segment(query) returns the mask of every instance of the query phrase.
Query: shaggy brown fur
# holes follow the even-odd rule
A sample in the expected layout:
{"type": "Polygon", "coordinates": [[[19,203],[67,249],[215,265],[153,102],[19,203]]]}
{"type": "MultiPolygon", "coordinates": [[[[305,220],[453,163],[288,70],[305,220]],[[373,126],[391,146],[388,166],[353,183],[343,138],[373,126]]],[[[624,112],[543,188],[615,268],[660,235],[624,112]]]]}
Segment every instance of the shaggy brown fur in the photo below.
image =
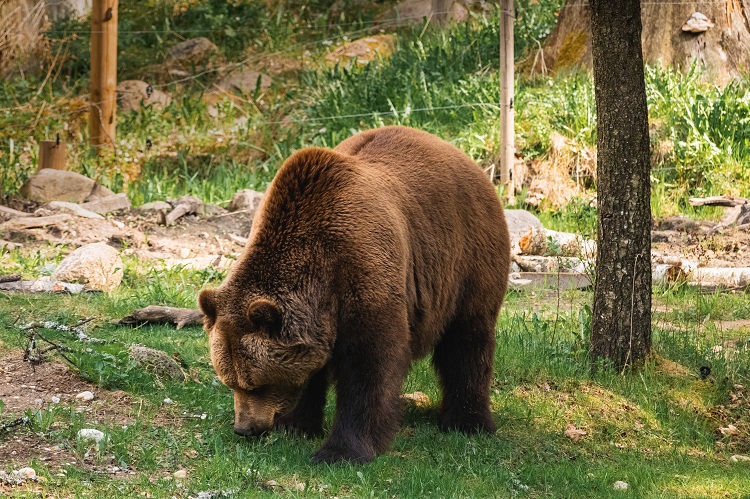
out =
{"type": "Polygon", "coordinates": [[[258,434],[275,426],[310,435],[320,434],[329,374],[335,382],[337,400],[335,420],[328,439],[312,458],[317,462],[368,462],[388,448],[400,424],[400,391],[411,362],[430,353],[444,389],[439,428],[468,432],[496,430],[489,408],[496,318],[506,292],[509,267],[509,238],[502,208],[491,183],[466,155],[431,134],[403,127],[389,127],[360,133],[331,150],[315,148],[301,150],[287,160],[277,174],[254,221],[247,248],[221,287],[200,294],[199,303],[205,314],[212,362],[220,379],[235,391],[235,432],[244,435],[258,434]]]}

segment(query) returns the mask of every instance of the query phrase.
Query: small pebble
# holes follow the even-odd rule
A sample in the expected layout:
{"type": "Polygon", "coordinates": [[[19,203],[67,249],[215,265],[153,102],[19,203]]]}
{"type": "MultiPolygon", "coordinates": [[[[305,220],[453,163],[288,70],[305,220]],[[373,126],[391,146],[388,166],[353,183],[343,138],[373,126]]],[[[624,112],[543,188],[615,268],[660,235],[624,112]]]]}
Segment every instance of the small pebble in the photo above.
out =
{"type": "Polygon", "coordinates": [[[183,469],[182,469],[173,473],[173,477],[176,479],[183,479],[187,478],[187,470],[183,469]]]}
{"type": "Polygon", "coordinates": [[[94,398],[94,394],[90,391],[84,391],[78,394],[74,397],[78,400],[87,401],[93,400],[94,398]]]}
{"type": "Polygon", "coordinates": [[[98,444],[104,437],[104,433],[98,430],[94,429],[80,429],[77,434],[78,439],[83,440],[92,440],[98,444]]]}
{"type": "Polygon", "coordinates": [[[735,463],[742,462],[746,462],[750,461],[750,457],[749,456],[741,455],[734,455],[730,457],[730,461],[735,463]]]}
{"type": "Polygon", "coordinates": [[[52,396],[51,398],[51,402],[55,404],[58,404],[60,401],[61,400],[60,397],[56,396],[52,396]]]}
{"type": "Polygon", "coordinates": [[[626,490],[628,489],[628,485],[626,482],[622,481],[616,481],[613,486],[614,490],[626,490]]]}
{"type": "Polygon", "coordinates": [[[166,404],[170,404],[173,403],[173,400],[169,398],[166,398],[162,401],[166,404]]]}

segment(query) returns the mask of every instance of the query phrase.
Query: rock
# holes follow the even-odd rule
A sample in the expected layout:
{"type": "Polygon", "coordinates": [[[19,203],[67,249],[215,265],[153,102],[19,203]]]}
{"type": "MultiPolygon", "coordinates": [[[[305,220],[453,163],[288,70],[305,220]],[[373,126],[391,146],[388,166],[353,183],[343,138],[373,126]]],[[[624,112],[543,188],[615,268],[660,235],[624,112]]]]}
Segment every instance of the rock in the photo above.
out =
{"type": "Polygon", "coordinates": [[[28,293],[40,293],[44,292],[59,293],[65,292],[72,294],[77,294],[85,291],[84,286],[80,284],[68,283],[56,281],[43,280],[26,281],[24,280],[20,281],[0,283],[0,290],[5,291],[14,291],[28,293]]]}
{"type": "Polygon", "coordinates": [[[547,234],[540,220],[533,214],[525,210],[505,210],[505,216],[510,235],[511,243],[511,254],[520,254],[521,250],[519,244],[519,240],[528,234],[531,228],[532,233],[541,234],[547,234]]]}
{"type": "Polygon", "coordinates": [[[271,86],[273,80],[268,75],[252,70],[244,70],[244,71],[232,73],[224,76],[220,81],[215,84],[216,89],[222,92],[236,92],[242,94],[251,94],[255,92],[257,88],[265,89],[271,86]]]}
{"type": "Polygon", "coordinates": [[[78,431],[77,436],[78,439],[84,441],[92,441],[96,443],[101,442],[104,438],[104,433],[99,430],[95,429],[82,429],[78,431]]]}
{"type": "Polygon", "coordinates": [[[362,65],[374,60],[379,57],[386,58],[392,54],[395,45],[393,36],[388,34],[379,35],[367,37],[352,41],[338,47],[326,55],[326,61],[336,64],[348,64],[353,60],[358,64],[362,65]]]}
{"type": "Polygon", "coordinates": [[[628,485],[626,482],[622,481],[616,481],[613,486],[614,491],[615,490],[626,490],[628,489],[628,485]]]}
{"type": "Polygon", "coordinates": [[[228,211],[233,212],[241,210],[257,210],[264,197],[264,194],[250,189],[243,189],[236,192],[227,207],[228,211]]]}
{"type": "Polygon", "coordinates": [[[744,462],[750,462],[750,458],[749,456],[741,455],[734,455],[729,458],[731,462],[735,463],[744,462]]]}
{"type": "Polygon", "coordinates": [[[468,11],[462,3],[457,1],[453,2],[446,13],[441,13],[433,12],[433,0],[404,0],[380,17],[381,20],[388,21],[388,25],[412,23],[422,23],[426,17],[435,16],[439,16],[447,20],[454,20],[460,22],[465,21],[468,17],[468,11]]]}
{"type": "Polygon", "coordinates": [[[80,400],[85,402],[90,401],[94,399],[94,394],[90,391],[83,391],[76,395],[75,400],[80,400]]]}
{"type": "Polygon", "coordinates": [[[420,391],[417,391],[412,393],[407,394],[403,394],[400,396],[401,400],[414,406],[415,407],[420,408],[429,407],[430,403],[429,397],[424,393],[420,391]]]}
{"type": "Polygon", "coordinates": [[[79,217],[93,219],[103,219],[104,217],[97,213],[91,211],[78,204],[62,201],[53,201],[47,204],[48,209],[59,211],[65,211],[79,217]]]}
{"type": "Polygon", "coordinates": [[[115,194],[91,179],[80,174],[71,171],[48,169],[42,169],[32,176],[21,188],[21,194],[26,198],[43,203],[47,203],[51,201],[64,201],[76,203],[84,202],[91,194],[107,193],[111,195],[115,194]]]}
{"type": "Polygon", "coordinates": [[[61,400],[60,397],[56,396],[52,396],[51,398],[51,402],[54,404],[56,404],[60,403],[61,400]]]}
{"type": "Polygon", "coordinates": [[[173,477],[180,480],[188,478],[187,477],[187,470],[183,469],[176,471],[173,473],[173,477]]]}
{"type": "Polygon", "coordinates": [[[119,110],[123,112],[138,111],[144,106],[150,106],[156,109],[162,109],[171,103],[171,97],[167,94],[150,86],[148,83],[140,80],[126,80],[117,84],[116,91],[119,110]]]}
{"type": "Polygon", "coordinates": [[[158,377],[165,377],[177,381],[186,381],[187,377],[178,362],[176,361],[165,352],[140,345],[133,345],[129,348],[130,356],[134,361],[148,370],[158,377]]]}
{"type": "Polygon", "coordinates": [[[172,205],[164,201],[154,201],[152,202],[146,203],[137,208],[137,210],[143,212],[147,212],[160,211],[166,213],[172,210],[172,205]]]}
{"type": "Polygon", "coordinates": [[[166,57],[167,63],[170,68],[169,74],[177,78],[191,76],[193,72],[212,67],[223,61],[218,48],[215,44],[205,37],[199,37],[197,38],[189,39],[179,43],[170,48],[166,57]]]}
{"type": "Polygon", "coordinates": [[[62,261],[52,276],[52,280],[71,282],[78,282],[84,284],[89,288],[108,292],[116,288],[121,283],[123,275],[123,262],[115,249],[105,243],[100,242],[86,245],[75,250],[62,261]]]}
{"type": "Polygon", "coordinates": [[[36,471],[30,467],[25,467],[20,469],[13,472],[14,475],[24,480],[35,480],[37,477],[36,471]]]}
{"type": "Polygon", "coordinates": [[[125,193],[122,193],[111,196],[107,196],[81,204],[81,207],[98,214],[104,214],[122,210],[127,210],[131,208],[131,204],[129,199],[125,193]]]}
{"type": "Polygon", "coordinates": [[[97,200],[108,197],[113,196],[115,193],[100,184],[96,183],[91,193],[84,201],[89,202],[97,200]]]}

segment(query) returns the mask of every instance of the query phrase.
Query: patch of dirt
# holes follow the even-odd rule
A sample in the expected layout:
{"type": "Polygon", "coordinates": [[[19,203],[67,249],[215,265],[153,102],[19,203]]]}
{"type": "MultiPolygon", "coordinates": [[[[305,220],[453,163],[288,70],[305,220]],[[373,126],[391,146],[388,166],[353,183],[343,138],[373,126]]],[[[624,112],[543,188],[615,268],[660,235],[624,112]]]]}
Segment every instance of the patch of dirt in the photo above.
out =
{"type": "MultiPolygon", "coordinates": [[[[122,391],[111,392],[85,381],[59,362],[45,362],[34,366],[23,360],[23,353],[18,349],[0,358],[0,398],[5,404],[2,421],[7,422],[21,416],[28,410],[48,408],[54,404],[52,397],[58,397],[60,406],[72,406],[78,412],[85,412],[86,423],[102,423],[124,425],[134,423],[132,415],[140,403],[122,391]],[[87,390],[96,395],[92,401],[86,402],[74,399],[77,394],[87,390]]],[[[18,426],[0,433],[0,465],[4,468],[16,468],[29,465],[30,461],[35,458],[43,462],[52,469],[59,469],[70,463],[77,466],[82,465],[66,446],[50,442],[41,435],[33,433],[26,426],[18,426]]]]}
{"type": "Polygon", "coordinates": [[[652,250],[664,255],[679,256],[695,262],[701,267],[718,267],[722,268],[739,267],[750,267],[750,230],[733,227],[723,227],[715,222],[707,221],[697,221],[684,217],[669,217],[662,220],[655,221],[652,226],[652,250]]]}
{"type": "MultiPolygon", "coordinates": [[[[46,227],[6,231],[3,235],[4,240],[20,244],[23,253],[28,254],[47,244],[68,244],[71,251],[85,244],[104,241],[128,254],[136,254],[139,259],[146,261],[164,260],[170,263],[187,264],[189,259],[202,258],[207,260],[198,267],[205,267],[224,256],[230,259],[236,258],[244,247],[243,240],[250,232],[254,211],[241,211],[210,216],[187,215],[178,220],[172,227],[160,224],[160,214],[155,212],[142,212],[135,209],[111,214],[104,220],[75,217],[46,227]]],[[[8,203],[18,207],[30,208],[19,203],[8,203]]]]}

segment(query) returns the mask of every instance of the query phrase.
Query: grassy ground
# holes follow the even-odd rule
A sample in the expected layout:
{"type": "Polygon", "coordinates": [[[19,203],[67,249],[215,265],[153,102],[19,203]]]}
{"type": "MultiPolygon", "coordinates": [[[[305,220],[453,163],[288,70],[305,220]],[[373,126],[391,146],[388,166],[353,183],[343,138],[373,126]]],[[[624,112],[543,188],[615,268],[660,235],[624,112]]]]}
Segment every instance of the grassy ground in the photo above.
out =
{"type": "MultiPolygon", "coordinates": [[[[436,497],[612,497],[614,481],[623,480],[630,485],[621,497],[746,497],[750,486],[750,463],[731,463],[729,456],[750,452],[750,400],[739,384],[750,386],[750,352],[742,346],[750,337],[748,328],[728,331],[717,322],[750,318],[750,303],[745,295],[702,296],[684,288],[657,292],[653,360],[636,372],[621,374],[609,372],[590,373],[586,353],[590,295],[583,292],[535,295],[511,293],[498,322],[492,409],[499,427],[496,436],[474,437],[440,433],[435,425],[439,396],[438,384],[427,360],[417,362],[404,386],[404,392],[423,391],[431,400],[429,407],[406,409],[404,424],[389,452],[367,466],[311,466],[309,456],[323,441],[297,438],[277,432],[251,439],[238,438],[232,431],[233,411],[231,392],[215,380],[203,331],[198,327],[177,331],[168,326],[120,327],[109,322],[144,304],[191,306],[200,287],[216,285],[224,277],[218,273],[159,271],[127,260],[125,283],[113,294],[66,296],[0,295],[0,338],[5,350],[20,355],[26,339],[18,324],[40,319],[75,325],[83,317],[95,317],[87,331],[104,343],[80,344],[64,331],[42,330],[46,338],[69,347],[74,370],[103,389],[124,391],[132,398],[131,425],[96,423],[64,404],[30,412],[32,429],[17,428],[4,439],[32,432],[42,440],[41,447],[61,446],[82,461],[88,452],[87,466],[75,464],[51,472],[43,461],[28,462],[45,479],[29,489],[8,490],[11,496],[23,497],[34,488],[43,496],[108,496],[195,497],[199,492],[216,491],[246,495],[436,497]],[[179,355],[193,379],[182,384],[157,378],[128,359],[127,346],[138,343],[179,355]],[[95,451],[76,441],[75,434],[83,427],[97,427],[109,436],[95,451]],[[116,466],[133,473],[111,480],[96,467],[116,466]],[[563,434],[568,423],[587,433],[576,442],[563,434]],[[736,435],[724,436],[718,430],[733,423],[739,430],[736,435]],[[186,468],[187,480],[174,480],[172,473],[186,468]],[[699,367],[710,366],[712,375],[702,380],[699,367]]],[[[33,261],[6,253],[4,261],[17,270],[28,273],[41,262],[54,259],[55,249],[33,261]]],[[[331,397],[326,409],[327,427],[331,423],[334,401],[331,397]]]]}

